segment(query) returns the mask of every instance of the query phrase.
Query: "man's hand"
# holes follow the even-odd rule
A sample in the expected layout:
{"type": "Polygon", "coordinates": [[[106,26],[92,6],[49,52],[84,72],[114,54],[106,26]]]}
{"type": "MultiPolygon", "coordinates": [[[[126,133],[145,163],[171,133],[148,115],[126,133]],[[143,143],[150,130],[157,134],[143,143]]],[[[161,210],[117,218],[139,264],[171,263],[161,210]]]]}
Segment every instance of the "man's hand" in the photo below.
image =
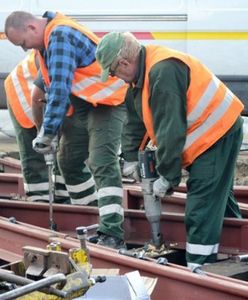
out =
{"type": "Polygon", "coordinates": [[[124,161],[122,172],[122,175],[126,177],[132,178],[139,182],[140,180],[140,176],[139,165],[138,161],[130,162],[124,161]]]}
{"type": "Polygon", "coordinates": [[[154,181],[153,186],[153,194],[154,196],[163,197],[167,194],[167,192],[170,188],[171,187],[169,182],[164,178],[163,177],[159,177],[158,179],[154,181]]]}
{"type": "Polygon", "coordinates": [[[56,151],[57,145],[57,139],[56,137],[50,135],[46,135],[45,136],[43,127],[41,127],[41,129],[38,134],[36,138],[32,141],[32,146],[35,151],[42,154],[54,153],[56,151]],[[56,139],[56,141],[55,142],[55,137],[56,139]]]}

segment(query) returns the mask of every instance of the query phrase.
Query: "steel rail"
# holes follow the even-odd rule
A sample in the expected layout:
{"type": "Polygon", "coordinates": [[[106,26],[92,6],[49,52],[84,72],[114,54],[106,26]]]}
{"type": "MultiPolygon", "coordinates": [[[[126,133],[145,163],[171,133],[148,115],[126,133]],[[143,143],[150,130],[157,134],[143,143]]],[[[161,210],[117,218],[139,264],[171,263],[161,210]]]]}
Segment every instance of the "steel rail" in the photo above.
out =
{"type": "MultiPolygon", "coordinates": [[[[15,193],[15,191],[20,192],[19,197],[24,197],[25,196],[23,188],[22,175],[16,175],[16,173],[21,173],[21,165],[20,160],[7,156],[0,158],[0,170],[4,173],[12,173],[10,174],[0,174],[0,190],[1,192],[3,190],[7,195],[8,187],[4,187],[7,181],[7,178],[9,178],[10,182],[16,182],[19,186],[13,190],[9,189],[9,193],[15,193]]],[[[248,204],[248,186],[234,185],[234,194],[237,198],[239,202],[246,203],[248,204]]],[[[128,190],[129,195],[140,196],[142,197],[140,184],[133,183],[135,184],[124,184],[125,194],[128,190]]],[[[187,191],[186,185],[183,183],[176,187],[174,192],[179,192],[186,193],[187,191]]],[[[0,193],[0,197],[2,196],[0,191],[0,193]]],[[[131,206],[127,208],[132,208],[131,206]]]]}
{"type": "MultiPolygon", "coordinates": [[[[23,222],[46,228],[49,226],[49,205],[45,203],[30,203],[22,201],[16,201],[0,200],[0,207],[1,215],[8,218],[13,217],[11,221],[23,222]]],[[[76,227],[81,226],[88,226],[92,224],[98,223],[98,208],[83,206],[70,205],[54,204],[54,219],[57,225],[58,231],[73,234],[76,227]]],[[[224,253],[233,254],[240,254],[248,252],[248,219],[242,219],[226,218],[224,221],[220,245],[220,251],[224,253]]],[[[127,209],[125,212],[125,218],[124,223],[125,237],[128,243],[137,245],[141,245],[150,240],[150,227],[147,221],[144,210],[137,210],[127,209]]],[[[175,244],[178,249],[185,249],[186,233],[185,235],[184,213],[166,212],[162,212],[161,221],[161,231],[165,239],[168,243],[175,244]]]]}
{"type": "MultiPolygon", "coordinates": [[[[100,246],[88,243],[91,260],[94,268],[118,268],[121,274],[135,270],[139,270],[142,276],[154,277],[158,279],[156,286],[152,295],[152,300],[158,300],[166,298],[168,300],[180,299],[191,300],[196,300],[200,299],[205,300],[242,300],[247,299],[248,291],[248,287],[247,282],[210,273],[207,273],[207,276],[198,275],[190,272],[187,268],[173,264],[161,265],[151,262],[143,261],[133,258],[120,255],[117,251],[100,246]]],[[[63,251],[67,251],[71,248],[80,247],[79,241],[64,234],[37,227],[29,224],[21,223],[15,224],[9,222],[6,218],[0,217],[0,257],[2,252],[1,249],[5,250],[8,249],[16,255],[22,255],[22,247],[29,245],[45,248],[48,243],[52,241],[60,241],[63,251]]]]}
{"type": "MultiPolygon", "coordinates": [[[[183,192],[183,188],[182,190],[181,187],[178,190],[181,192],[175,192],[171,195],[166,196],[161,199],[161,203],[163,211],[168,212],[173,212],[184,213],[185,209],[185,205],[187,197],[186,192],[183,192]]],[[[144,204],[143,195],[139,186],[134,186],[124,185],[124,200],[123,204],[125,209],[144,209],[144,204]]],[[[243,218],[248,218],[248,188],[244,189],[245,190],[240,189],[236,191],[237,198],[241,213],[243,218]]]]}
{"type": "MultiPolygon", "coordinates": [[[[4,198],[16,200],[25,200],[25,194],[23,184],[23,179],[22,174],[10,173],[0,173],[0,198],[4,198]]],[[[171,212],[179,212],[183,213],[184,211],[186,199],[186,185],[180,185],[172,195],[166,197],[161,201],[162,205],[164,211],[171,212]]],[[[141,209],[144,207],[143,196],[140,185],[136,184],[124,184],[124,199],[123,204],[124,208],[129,209],[141,209]]],[[[236,195],[243,217],[248,218],[248,187],[244,186],[236,186],[234,190],[234,194],[236,195]]]]}

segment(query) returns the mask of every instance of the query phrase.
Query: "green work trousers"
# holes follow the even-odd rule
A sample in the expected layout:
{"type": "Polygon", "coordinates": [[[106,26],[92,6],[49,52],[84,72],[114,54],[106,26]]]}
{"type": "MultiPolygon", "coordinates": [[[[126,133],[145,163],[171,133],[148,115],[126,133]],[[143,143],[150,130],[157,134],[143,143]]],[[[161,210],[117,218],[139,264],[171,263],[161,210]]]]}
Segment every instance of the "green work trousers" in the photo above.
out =
{"type": "MultiPolygon", "coordinates": [[[[44,155],[38,153],[32,149],[32,143],[33,139],[37,137],[37,132],[36,127],[28,128],[22,127],[16,119],[7,101],[7,105],[16,135],[16,140],[18,145],[23,177],[24,184],[24,188],[26,195],[28,201],[49,201],[49,190],[48,169],[44,159],[44,155]]],[[[54,171],[55,179],[55,202],[69,202],[69,196],[64,183],[63,179],[60,174],[55,161],[55,167],[54,171]]]]}
{"type": "Polygon", "coordinates": [[[188,191],[185,214],[185,220],[187,236],[186,251],[186,258],[188,266],[192,269],[198,266],[216,261],[222,229],[224,217],[230,217],[241,218],[241,216],[237,202],[234,197],[233,192],[233,185],[236,162],[242,141],[243,134],[242,127],[242,120],[240,117],[225,136],[224,136],[210,148],[197,158],[188,169],[189,173],[189,178],[187,182],[188,191]]]}
{"type": "Polygon", "coordinates": [[[69,193],[72,204],[79,205],[97,205],[97,200],[98,198],[94,179],[90,170],[86,163],[88,156],[88,135],[83,122],[78,117],[75,113],[70,117],[66,117],[61,128],[61,134],[59,146],[59,150],[57,156],[60,171],[65,181],[66,187],[69,193]]]}
{"type": "MultiPolygon", "coordinates": [[[[124,105],[115,106],[101,105],[95,107],[79,98],[75,97],[71,97],[71,102],[74,108],[74,115],[70,118],[74,118],[74,124],[78,129],[75,131],[67,129],[67,123],[63,124],[58,161],[60,168],[66,182],[72,185],[78,176],[75,172],[76,166],[80,166],[84,169],[89,167],[93,174],[97,189],[98,195],[98,203],[100,220],[98,232],[114,236],[123,239],[124,235],[122,227],[124,216],[122,205],[123,193],[121,175],[118,157],[122,128],[125,116],[125,109],[124,105]],[[77,154],[74,160],[74,153],[81,153],[81,156],[77,154]]],[[[79,201],[78,204],[84,204],[79,201]]],[[[77,202],[75,198],[74,204],[77,202]]]]}

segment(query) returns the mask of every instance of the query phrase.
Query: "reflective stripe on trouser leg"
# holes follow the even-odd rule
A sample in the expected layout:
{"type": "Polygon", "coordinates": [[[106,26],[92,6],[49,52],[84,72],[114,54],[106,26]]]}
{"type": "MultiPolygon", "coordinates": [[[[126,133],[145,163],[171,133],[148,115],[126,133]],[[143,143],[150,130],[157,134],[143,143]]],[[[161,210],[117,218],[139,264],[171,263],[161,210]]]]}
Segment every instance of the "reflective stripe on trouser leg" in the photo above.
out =
{"type": "Polygon", "coordinates": [[[84,182],[81,183],[76,185],[67,185],[67,189],[72,196],[75,195],[75,196],[76,197],[71,199],[72,204],[84,205],[88,205],[98,199],[97,193],[95,187],[95,182],[92,176],[89,179],[84,182]],[[80,196],[81,194],[81,198],[80,196]]]}
{"type": "MultiPolygon", "coordinates": [[[[188,168],[189,174],[189,179],[187,183],[188,190],[185,214],[185,221],[187,234],[186,257],[187,263],[190,268],[208,263],[212,263],[216,261],[225,213],[230,201],[232,202],[232,207],[234,207],[234,200],[232,194],[232,190],[235,166],[242,139],[242,129],[238,120],[236,125],[229,132],[207,151],[197,158],[192,165],[188,168]]],[[[238,208],[232,210],[236,213],[236,217],[239,217],[238,208]]]]}
{"type": "Polygon", "coordinates": [[[100,225],[98,231],[106,234],[115,236],[122,239],[124,238],[123,230],[121,226],[124,220],[124,211],[122,205],[123,193],[123,189],[119,187],[110,186],[108,187],[99,189],[98,194],[99,202],[98,207],[99,205],[100,225]]]}
{"type": "MultiPolygon", "coordinates": [[[[42,182],[40,183],[24,183],[24,189],[27,195],[30,195],[27,197],[27,201],[35,201],[40,200],[49,202],[49,182],[42,182]]],[[[54,202],[57,203],[70,203],[69,195],[65,185],[63,177],[56,171],[56,175],[54,174],[52,179],[54,184],[55,189],[54,191],[55,195],[54,202]]],[[[47,171],[48,173],[47,167],[45,164],[44,167],[47,171]]]]}
{"type": "Polygon", "coordinates": [[[18,143],[21,164],[24,184],[24,188],[26,196],[28,201],[34,201],[39,200],[48,201],[49,197],[48,186],[48,174],[47,167],[44,160],[44,156],[38,153],[32,149],[32,143],[33,139],[37,136],[37,131],[35,127],[29,128],[24,128],[20,126],[7,102],[8,107],[10,115],[16,135],[17,145],[18,143]]]}
{"type": "Polygon", "coordinates": [[[58,166],[56,165],[54,172],[53,178],[54,186],[54,201],[55,203],[66,204],[71,204],[70,196],[67,190],[67,188],[65,184],[65,181],[62,175],[60,175],[60,172],[58,166]]]}
{"type": "Polygon", "coordinates": [[[90,112],[89,117],[89,132],[90,136],[89,151],[89,164],[94,176],[98,190],[98,204],[100,216],[100,222],[98,232],[114,236],[123,239],[124,237],[124,233],[122,226],[124,219],[122,205],[123,194],[120,169],[119,163],[117,155],[120,144],[120,140],[123,122],[125,115],[125,110],[123,106],[112,107],[110,106],[99,106],[90,112]]]}
{"type": "Polygon", "coordinates": [[[71,117],[67,117],[63,125],[61,138],[60,143],[60,150],[58,154],[58,158],[59,166],[65,180],[66,186],[70,196],[72,204],[81,205],[90,205],[97,201],[97,194],[94,180],[90,171],[88,167],[85,162],[88,157],[88,134],[85,122],[88,121],[86,117],[79,121],[78,116],[74,115],[71,117]]]}
{"type": "MultiPolygon", "coordinates": [[[[14,127],[19,150],[21,163],[24,182],[24,188],[26,195],[28,201],[35,201],[40,200],[49,202],[48,170],[48,169],[44,159],[44,155],[38,153],[32,149],[32,143],[33,139],[37,137],[37,131],[35,127],[29,128],[25,128],[21,127],[15,118],[10,108],[9,109],[10,114],[14,127]]],[[[61,176],[57,168],[54,172],[56,173],[55,188],[55,203],[57,198],[62,198],[68,200],[69,196],[61,176]],[[60,178],[60,182],[57,187],[56,181],[60,178]]]]}

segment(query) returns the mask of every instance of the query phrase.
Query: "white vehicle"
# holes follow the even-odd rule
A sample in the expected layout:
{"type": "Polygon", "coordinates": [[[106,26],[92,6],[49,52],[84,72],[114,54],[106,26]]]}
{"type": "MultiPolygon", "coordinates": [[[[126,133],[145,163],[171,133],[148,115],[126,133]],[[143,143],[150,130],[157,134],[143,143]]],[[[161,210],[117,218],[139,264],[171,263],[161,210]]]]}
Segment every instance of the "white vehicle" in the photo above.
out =
{"type": "MultiPolygon", "coordinates": [[[[99,0],[84,1],[74,0],[54,0],[50,1],[40,0],[13,0],[9,1],[1,1],[0,18],[0,43],[1,47],[0,58],[0,76],[1,82],[20,60],[25,56],[25,52],[19,47],[14,46],[7,40],[4,34],[4,25],[6,17],[14,10],[26,10],[40,17],[46,10],[58,11],[71,17],[87,26],[100,36],[110,31],[130,31],[145,44],[149,43],[165,45],[188,53],[198,58],[203,62],[233,90],[243,101],[248,103],[248,28],[248,0],[242,0],[155,0],[151,1],[145,0],[126,0],[121,2],[114,0],[105,1],[99,0]]],[[[0,86],[0,107],[6,107],[2,82],[0,86]]]]}

